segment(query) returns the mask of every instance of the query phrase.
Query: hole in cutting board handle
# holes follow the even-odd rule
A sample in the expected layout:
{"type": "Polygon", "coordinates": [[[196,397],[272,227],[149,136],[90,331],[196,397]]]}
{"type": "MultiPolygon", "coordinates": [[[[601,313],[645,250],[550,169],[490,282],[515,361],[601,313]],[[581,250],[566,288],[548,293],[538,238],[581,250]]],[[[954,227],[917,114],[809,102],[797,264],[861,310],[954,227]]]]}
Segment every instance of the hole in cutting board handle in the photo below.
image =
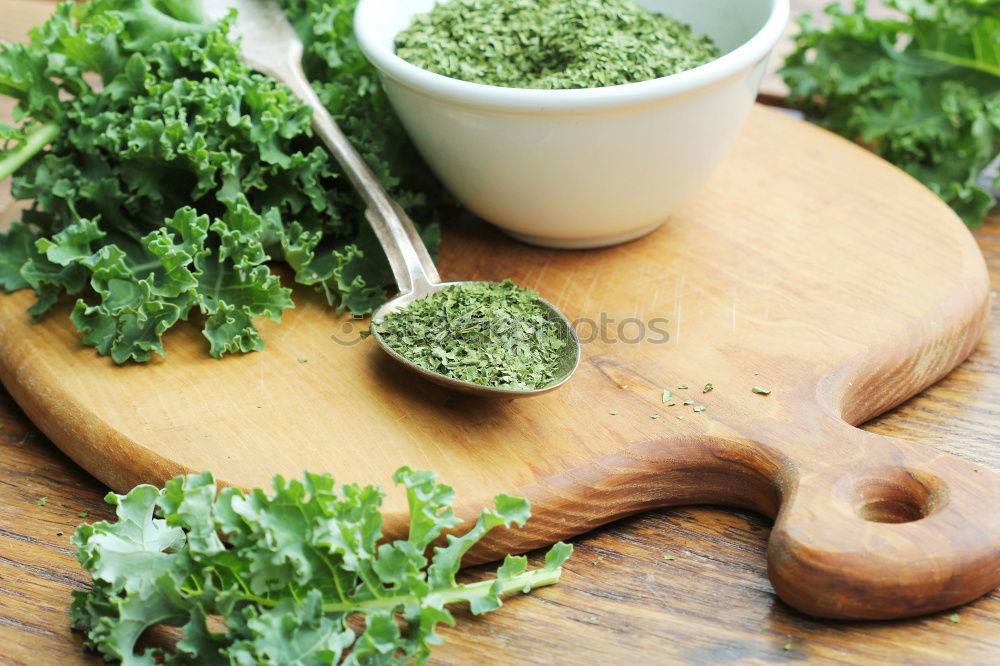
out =
{"type": "Polygon", "coordinates": [[[885,467],[865,473],[864,477],[852,484],[847,499],[856,515],[865,521],[883,523],[906,523],[918,521],[932,514],[947,504],[948,496],[947,485],[937,477],[927,472],[898,467],[885,467]]]}

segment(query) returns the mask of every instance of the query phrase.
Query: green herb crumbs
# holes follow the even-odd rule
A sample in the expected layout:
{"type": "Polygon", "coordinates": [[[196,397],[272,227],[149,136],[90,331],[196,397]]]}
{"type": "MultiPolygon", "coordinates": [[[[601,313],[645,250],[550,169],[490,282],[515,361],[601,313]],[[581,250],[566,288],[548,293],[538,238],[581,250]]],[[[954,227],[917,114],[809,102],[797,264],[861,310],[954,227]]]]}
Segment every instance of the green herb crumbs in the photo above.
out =
{"type": "Polygon", "coordinates": [[[391,313],[373,325],[386,344],[400,355],[422,368],[456,379],[481,385],[522,390],[540,388],[552,382],[559,373],[566,343],[564,325],[549,317],[536,292],[519,287],[508,279],[501,283],[471,282],[452,285],[413,302],[405,308],[391,313]]]}
{"type": "Polygon", "coordinates": [[[616,410],[610,410],[609,414],[612,415],[617,415],[618,413],[618,411],[616,410]]]}
{"type": "Polygon", "coordinates": [[[674,406],[678,403],[676,401],[672,401],[668,403],[667,404],[668,407],[673,406],[674,406]]]}
{"type": "Polygon", "coordinates": [[[754,394],[767,395],[771,393],[771,389],[767,389],[757,386],[755,386],[751,389],[754,394]]]}
{"type": "Polygon", "coordinates": [[[592,560],[592,564],[594,565],[598,565],[606,558],[602,555],[595,558],[597,559],[592,560]]]}
{"type": "Polygon", "coordinates": [[[705,411],[706,407],[702,405],[696,405],[692,408],[694,412],[701,412],[705,411]]]}
{"type": "Polygon", "coordinates": [[[809,542],[814,542],[815,540],[815,539],[814,535],[811,534],[806,536],[809,542]]]}
{"type": "Polygon", "coordinates": [[[675,19],[650,12],[630,0],[457,0],[437,5],[429,13],[416,16],[411,26],[396,36],[396,54],[408,62],[438,74],[471,82],[515,88],[558,89],[603,87],[655,79],[696,67],[719,57],[720,51],[708,36],[696,36],[688,26],[675,19]]]}
{"type": "Polygon", "coordinates": [[[684,418],[684,416],[682,415],[678,415],[675,417],[679,420],[683,420],[684,418]]]}
{"type": "Polygon", "coordinates": [[[297,359],[298,363],[303,364],[307,363],[307,359],[303,358],[299,358],[297,359]]]}
{"type": "Polygon", "coordinates": [[[45,463],[43,467],[45,471],[49,471],[51,468],[51,464],[49,463],[45,463]]]}
{"type": "Polygon", "coordinates": [[[958,614],[957,613],[953,613],[948,619],[952,622],[954,623],[958,623],[960,622],[960,618],[958,614]]]}
{"type": "Polygon", "coordinates": [[[658,419],[660,415],[658,413],[654,413],[650,415],[650,418],[656,420],[654,419],[658,419]]]}
{"type": "Polygon", "coordinates": [[[689,388],[688,385],[684,384],[682,384],[678,386],[677,389],[687,389],[689,388]]]}
{"type": "Polygon", "coordinates": [[[713,390],[715,386],[711,383],[707,383],[704,387],[703,389],[703,393],[707,393],[713,390]]]}
{"type": "Polygon", "coordinates": [[[46,505],[47,503],[47,497],[45,496],[41,496],[43,497],[39,497],[36,503],[37,506],[42,507],[46,505]]]}
{"type": "Polygon", "coordinates": [[[675,557],[671,555],[663,555],[663,560],[670,561],[676,560],[675,559],[675,557]]]}
{"type": "Polygon", "coordinates": [[[783,650],[788,651],[790,651],[792,647],[792,645],[791,643],[787,643],[783,645],[783,650]]]}
{"type": "Polygon", "coordinates": [[[91,513],[87,510],[82,510],[84,511],[81,511],[77,514],[79,518],[85,518],[90,515],[88,514],[91,513]]]}
{"type": "Polygon", "coordinates": [[[64,532],[60,530],[61,531],[57,531],[56,534],[58,536],[63,536],[64,534],[64,532]]]}
{"type": "Polygon", "coordinates": [[[684,405],[692,405],[694,404],[694,400],[689,398],[690,399],[685,399],[683,402],[684,405]]]}
{"type": "Polygon", "coordinates": [[[668,389],[663,389],[662,394],[661,401],[664,403],[668,403],[672,396],[672,392],[668,389]]]}

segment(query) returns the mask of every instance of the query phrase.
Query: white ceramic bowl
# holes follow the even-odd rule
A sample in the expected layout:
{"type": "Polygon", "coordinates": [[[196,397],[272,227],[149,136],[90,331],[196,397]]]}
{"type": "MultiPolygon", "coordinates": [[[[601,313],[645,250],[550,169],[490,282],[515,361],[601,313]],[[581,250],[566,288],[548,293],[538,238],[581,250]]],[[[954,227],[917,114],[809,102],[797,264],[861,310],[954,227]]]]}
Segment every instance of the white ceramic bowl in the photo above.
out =
{"type": "Polygon", "coordinates": [[[790,0],[637,0],[640,5],[690,23],[695,33],[710,35],[724,53],[720,58],[694,69],[650,81],[592,89],[540,90],[497,87],[451,79],[411,65],[394,54],[394,37],[409,25],[414,15],[432,10],[436,0],[360,0],[355,16],[355,29],[360,48],[378,70],[390,101],[422,155],[448,189],[469,209],[519,239],[539,245],[568,248],[598,247],[632,240],[657,228],[703,187],[729,151],[753,103],[770,54],[787,24],[790,0]]]}

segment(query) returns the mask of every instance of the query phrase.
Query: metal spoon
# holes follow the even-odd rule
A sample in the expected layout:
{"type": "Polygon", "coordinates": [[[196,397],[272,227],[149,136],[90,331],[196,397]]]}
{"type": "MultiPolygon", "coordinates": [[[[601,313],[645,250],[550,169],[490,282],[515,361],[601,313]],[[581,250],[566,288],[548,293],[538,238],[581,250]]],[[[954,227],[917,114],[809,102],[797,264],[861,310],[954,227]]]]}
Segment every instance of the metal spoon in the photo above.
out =
{"type": "MultiPolygon", "coordinates": [[[[375,323],[391,312],[404,307],[413,301],[460,282],[442,283],[435,267],[411,220],[396,202],[392,200],[356,150],[329,114],[304,75],[301,66],[303,44],[275,0],[205,0],[204,9],[209,18],[217,20],[225,18],[233,7],[238,10],[232,36],[241,38],[241,58],[251,67],[287,85],[295,95],[311,107],[313,127],[343,169],[367,207],[366,215],[388,259],[400,293],[374,311],[372,319],[375,323]]],[[[412,370],[437,383],[459,391],[478,395],[516,397],[540,394],[560,386],[574,373],[580,361],[580,343],[572,326],[565,316],[544,300],[538,299],[551,319],[557,322],[566,343],[558,371],[552,381],[540,388],[527,390],[481,385],[454,379],[418,366],[394,351],[379,334],[377,326],[373,326],[374,337],[381,348],[393,358],[412,370]]]]}

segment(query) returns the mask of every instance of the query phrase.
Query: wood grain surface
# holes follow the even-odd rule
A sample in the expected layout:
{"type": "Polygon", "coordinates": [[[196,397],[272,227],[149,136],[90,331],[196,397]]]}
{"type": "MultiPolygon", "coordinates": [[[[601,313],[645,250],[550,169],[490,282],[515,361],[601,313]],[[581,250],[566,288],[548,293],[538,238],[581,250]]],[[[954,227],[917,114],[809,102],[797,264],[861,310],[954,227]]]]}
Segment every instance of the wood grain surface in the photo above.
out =
{"type": "MultiPolygon", "coordinates": [[[[907,621],[872,623],[818,621],[802,616],[776,600],[765,576],[763,553],[769,522],[752,514],[697,508],[653,511],[575,539],[578,551],[559,586],[509,601],[503,609],[483,618],[463,618],[459,628],[443,632],[447,643],[435,652],[435,663],[617,663],[637,658],[650,663],[757,663],[802,659],[842,663],[994,663],[1000,651],[1000,599],[995,592],[960,610],[955,623],[947,612],[907,621]]],[[[101,663],[80,653],[78,637],[70,635],[66,622],[69,589],[85,586],[85,576],[72,561],[65,524],[79,522],[78,512],[89,511],[88,520],[111,516],[98,500],[105,490],[54,449],[5,396],[0,399],[0,467],[0,661],[18,664],[101,663]],[[41,495],[49,499],[43,508],[36,505],[41,495]]],[[[914,400],[867,427],[870,431],[922,440],[929,450],[955,452],[983,466],[1000,467],[1000,456],[995,445],[1000,403],[1000,334],[994,323],[970,361],[914,400]]],[[[993,286],[1000,285],[1000,220],[994,219],[977,237],[989,261],[993,286]]]]}
{"type": "MultiPolygon", "coordinates": [[[[444,279],[506,279],[539,291],[577,324],[584,343],[580,368],[566,387],[526,401],[457,396],[390,362],[372,341],[341,337],[350,315],[338,318],[319,296],[299,291],[295,309],[261,327],[267,352],[212,360],[195,325],[182,325],[165,337],[166,358],[120,367],[82,347],[68,316],[69,300],[36,324],[25,313],[34,296],[28,291],[0,297],[0,379],[35,424],[78,464],[117,491],[209,469],[225,484],[266,487],[275,473],[297,478],[304,470],[329,472],[342,483],[385,484],[400,465],[433,469],[457,490],[456,514],[469,521],[500,492],[531,500],[533,517],[525,529],[495,531],[469,554],[474,563],[540,547],[647,508],[708,502],[758,510],[778,521],[767,550],[770,578],[782,599],[801,610],[824,617],[881,619],[918,615],[966,602],[1000,585],[1000,511],[1000,476],[920,446],[861,433],[847,424],[866,420],[918,392],[966,358],[983,331],[989,294],[984,261],[966,229],[942,202],[910,177],[847,141],[784,114],[757,108],[714,183],[664,227],[638,241],[602,250],[570,252],[525,246],[484,225],[460,220],[445,229],[440,265],[444,279]],[[660,400],[664,386],[676,391],[673,408],[660,400]],[[750,391],[756,383],[774,390],[768,397],[750,391]]],[[[394,490],[386,502],[386,535],[397,539],[410,521],[402,492],[394,490]]]]}
{"type": "MultiPolygon", "coordinates": [[[[68,316],[69,300],[35,325],[25,311],[34,298],[28,290],[0,297],[0,380],[34,423],[77,463],[120,493],[142,482],[160,485],[176,474],[212,470],[224,484],[266,487],[275,473],[297,478],[305,470],[330,472],[339,482],[386,484],[400,465],[432,469],[457,490],[456,514],[469,521],[500,492],[529,498],[534,514],[526,529],[496,530],[469,554],[476,562],[547,545],[647,508],[708,502],[753,509],[779,520],[769,545],[769,576],[785,602],[824,617],[875,619],[917,615],[966,602],[1000,585],[1000,511],[1000,476],[919,446],[865,434],[851,427],[913,395],[963,361],[983,331],[989,294],[985,264],[969,233],[947,206],[914,180],[847,141],[776,111],[757,108],[714,183],[663,228],[638,241],[602,250],[570,252],[525,246],[484,225],[459,220],[446,229],[439,265],[444,279],[511,279],[542,294],[578,325],[583,344],[581,367],[564,388],[525,401],[457,396],[391,363],[373,342],[340,335],[354,321],[336,317],[319,295],[297,292],[295,309],[261,327],[267,351],[212,360],[195,325],[182,325],[165,337],[166,358],[119,367],[82,346],[68,316]],[[661,402],[663,387],[677,393],[673,408],[661,402]],[[750,391],[757,383],[774,391],[766,397],[750,391]]],[[[409,522],[403,493],[395,490],[386,501],[386,535],[398,538],[409,522]]]]}

